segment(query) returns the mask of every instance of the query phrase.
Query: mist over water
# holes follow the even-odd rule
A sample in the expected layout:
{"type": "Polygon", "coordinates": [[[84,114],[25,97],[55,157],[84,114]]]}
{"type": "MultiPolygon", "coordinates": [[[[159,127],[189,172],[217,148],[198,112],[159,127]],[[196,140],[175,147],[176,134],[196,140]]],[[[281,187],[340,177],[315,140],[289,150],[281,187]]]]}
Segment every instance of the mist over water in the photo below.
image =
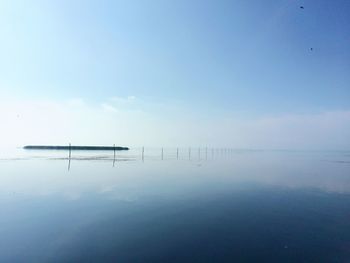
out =
{"type": "Polygon", "coordinates": [[[125,152],[117,152],[115,161],[112,152],[97,152],[73,151],[69,171],[67,151],[25,151],[21,149],[1,153],[0,200],[0,262],[176,262],[346,262],[350,257],[350,156],[349,152],[244,151],[240,150],[231,151],[209,150],[193,148],[189,157],[189,148],[180,148],[178,158],[176,149],[164,148],[162,157],[160,148],[146,149],[143,161],[141,148],[135,148],[125,152]]]}

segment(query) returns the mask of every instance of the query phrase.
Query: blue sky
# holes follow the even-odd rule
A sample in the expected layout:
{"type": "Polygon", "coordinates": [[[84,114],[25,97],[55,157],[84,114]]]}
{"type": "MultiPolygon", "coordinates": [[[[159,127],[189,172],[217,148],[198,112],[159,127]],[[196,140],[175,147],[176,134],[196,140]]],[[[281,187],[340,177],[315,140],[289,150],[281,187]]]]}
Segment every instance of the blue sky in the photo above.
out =
{"type": "MultiPolygon", "coordinates": [[[[280,118],[284,120],[296,115],[302,119],[312,115],[316,116],[339,113],[343,123],[328,123],[336,126],[335,131],[347,125],[350,100],[350,2],[346,0],[330,0],[306,1],[288,0],[274,1],[242,0],[232,1],[196,0],[163,1],[159,0],[129,1],[0,1],[0,95],[12,108],[1,109],[16,115],[26,109],[16,110],[13,105],[31,105],[35,108],[39,103],[69,105],[72,100],[89,109],[115,109],[120,112],[142,112],[161,125],[171,122],[176,123],[186,119],[176,127],[185,127],[189,123],[196,122],[209,132],[211,126],[238,120],[247,122],[261,118],[280,118]]],[[[215,140],[202,138],[197,144],[216,144],[215,140]]],[[[177,139],[178,143],[195,140],[185,137],[177,139]]],[[[275,147],[290,147],[292,143],[279,143],[275,147]]],[[[162,142],[173,141],[173,134],[162,142]]],[[[118,116],[109,118],[118,122],[118,116]]],[[[232,123],[229,127],[236,127],[238,123],[232,123]]],[[[135,135],[141,143],[143,137],[135,135]]],[[[89,116],[83,114],[87,122],[89,116]]],[[[350,135],[346,129],[344,136],[350,135]]],[[[305,143],[306,137],[299,144],[305,143]]],[[[244,143],[237,146],[245,147],[244,143]]]]}

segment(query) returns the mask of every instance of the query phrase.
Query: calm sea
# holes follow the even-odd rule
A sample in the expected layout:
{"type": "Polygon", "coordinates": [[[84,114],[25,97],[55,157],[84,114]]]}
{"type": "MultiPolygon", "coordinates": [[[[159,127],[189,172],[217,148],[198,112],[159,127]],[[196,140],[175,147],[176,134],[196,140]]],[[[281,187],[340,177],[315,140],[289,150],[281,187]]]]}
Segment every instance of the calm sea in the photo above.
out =
{"type": "Polygon", "coordinates": [[[163,157],[160,149],[146,149],[143,161],[140,149],[132,149],[128,152],[117,152],[115,158],[112,152],[95,152],[73,151],[70,162],[66,151],[25,151],[21,149],[0,152],[0,262],[191,262],[350,262],[350,152],[319,152],[224,150],[199,149],[192,148],[190,154],[188,149],[179,149],[178,157],[175,149],[163,149],[163,157]]]}

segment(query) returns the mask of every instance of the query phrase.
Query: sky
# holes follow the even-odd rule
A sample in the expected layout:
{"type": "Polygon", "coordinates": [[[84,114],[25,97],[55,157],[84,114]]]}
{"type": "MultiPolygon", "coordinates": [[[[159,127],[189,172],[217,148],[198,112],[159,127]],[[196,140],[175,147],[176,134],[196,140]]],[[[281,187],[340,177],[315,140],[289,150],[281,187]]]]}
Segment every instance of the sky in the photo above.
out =
{"type": "Polygon", "coordinates": [[[48,1],[0,0],[0,90],[0,146],[21,146],[27,144],[74,144],[142,146],[188,146],[279,149],[326,150],[350,150],[350,2],[346,0],[263,0],[180,0],[48,1]]]}

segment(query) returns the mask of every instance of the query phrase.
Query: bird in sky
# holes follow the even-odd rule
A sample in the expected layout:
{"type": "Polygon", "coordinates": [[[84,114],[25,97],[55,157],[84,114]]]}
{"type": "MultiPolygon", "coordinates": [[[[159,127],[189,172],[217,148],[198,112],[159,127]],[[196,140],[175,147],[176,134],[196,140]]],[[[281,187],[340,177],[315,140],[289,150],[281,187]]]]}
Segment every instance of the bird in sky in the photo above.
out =
{"type": "Polygon", "coordinates": [[[300,6],[300,9],[304,9],[304,6],[300,6]]]}

